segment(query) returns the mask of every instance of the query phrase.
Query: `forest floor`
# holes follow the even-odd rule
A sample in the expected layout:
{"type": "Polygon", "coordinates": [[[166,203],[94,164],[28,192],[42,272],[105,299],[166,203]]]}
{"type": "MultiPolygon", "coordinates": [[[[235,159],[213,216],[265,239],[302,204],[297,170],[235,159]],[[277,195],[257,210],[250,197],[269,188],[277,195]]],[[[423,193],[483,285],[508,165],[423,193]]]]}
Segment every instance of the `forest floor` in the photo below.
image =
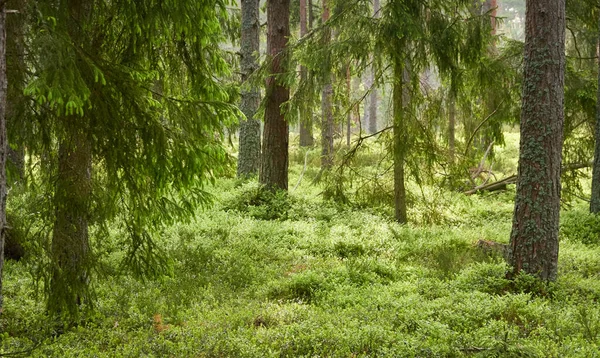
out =
{"type": "MultiPolygon", "coordinates": [[[[194,220],[167,228],[158,242],[166,253],[169,276],[142,281],[125,274],[99,275],[95,289],[98,305],[84,324],[57,334],[44,313],[43,296],[32,278],[36,263],[34,258],[7,262],[5,276],[5,304],[0,352],[20,352],[36,357],[348,357],[371,356],[410,357],[595,357],[600,349],[600,220],[588,214],[585,202],[574,203],[562,212],[559,275],[556,283],[544,286],[525,274],[511,283],[504,278],[507,268],[500,254],[482,252],[477,246],[479,239],[507,243],[511,228],[514,186],[505,192],[468,196],[458,192],[431,192],[432,201],[414,199],[409,214],[416,222],[402,226],[394,223],[390,206],[367,207],[322,200],[323,187],[310,185],[319,168],[308,167],[300,186],[288,196],[261,197],[256,184],[242,184],[233,179],[221,179],[212,190],[217,200],[212,208],[200,210],[194,220]]],[[[116,227],[109,238],[103,239],[104,272],[108,272],[124,255],[119,246],[120,231],[116,227]]],[[[515,170],[515,143],[508,138],[506,148],[498,150],[499,162],[507,171],[515,170]]],[[[295,186],[303,170],[304,154],[298,151],[291,158],[290,190],[295,186]]]]}

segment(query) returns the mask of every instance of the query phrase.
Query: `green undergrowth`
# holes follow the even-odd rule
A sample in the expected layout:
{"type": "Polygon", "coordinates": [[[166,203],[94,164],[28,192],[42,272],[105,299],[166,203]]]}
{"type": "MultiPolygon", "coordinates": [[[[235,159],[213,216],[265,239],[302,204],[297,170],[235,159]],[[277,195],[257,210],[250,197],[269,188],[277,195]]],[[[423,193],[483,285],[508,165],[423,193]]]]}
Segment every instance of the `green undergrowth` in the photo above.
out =
{"type": "MultiPolygon", "coordinates": [[[[257,183],[223,179],[211,190],[216,199],[215,207],[198,212],[195,220],[166,228],[157,242],[164,250],[168,276],[140,281],[116,270],[120,258],[118,229],[105,238],[100,263],[104,268],[94,287],[98,303],[79,326],[59,331],[45,315],[41,298],[30,273],[37,262],[34,257],[7,262],[5,276],[5,309],[2,316],[1,353],[21,352],[34,357],[461,357],[594,357],[600,349],[600,221],[587,213],[583,203],[562,212],[559,280],[547,286],[524,274],[512,282],[505,279],[507,268],[501,257],[477,249],[479,239],[507,243],[511,228],[513,192],[468,196],[458,193],[440,194],[435,209],[432,202],[415,201],[409,212],[415,223],[402,226],[392,220],[390,207],[371,207],[323,200],[321,185],[313,186],[307,172],[299,186],[288,195],[263,192],[257,183]]],[[[291,190],[302,174],[304,157],[299,156],[291,170],[291,190]]],[[[424,187],[425,197],[437,191],[424,187]]]]}

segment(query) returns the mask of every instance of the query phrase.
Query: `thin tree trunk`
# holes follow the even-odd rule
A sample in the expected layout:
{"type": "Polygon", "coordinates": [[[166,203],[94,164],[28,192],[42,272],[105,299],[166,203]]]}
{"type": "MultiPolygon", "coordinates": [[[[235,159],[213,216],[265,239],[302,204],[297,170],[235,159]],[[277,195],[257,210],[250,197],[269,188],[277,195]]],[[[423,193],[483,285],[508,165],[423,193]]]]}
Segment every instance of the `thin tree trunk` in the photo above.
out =
{"type": "Polygon", "coordinates": [[[256,57],[259,52],[260,48],[259,0],[241,0],[242,17],[241,26],[241,61],[242,83],[241,104],[240,108],[246,118],[240,125],[239,149],[238,166],[237,173],[238,177],[250,177],[258,174],[260,166],[261,143],[260,138],[260,121],[254,117],[260,105],[260,93],[259,89],[255,87],[249,88],[246,82],[250,76],[258,67],[258,61],[256,57]]]}
{"type": "MultiPolygon", "coordinates": [[[[88,298],[88,279],[91,256],[88,231],[88,222],[92,191],[92,182],[91,175],[92,165],[91,142],[87,135],[89,122],[85,118],[74,114],[60,118],[65,134],[59,139],[58,172],[55,183],[54,203],[55,218],[51,248],[51,253],[53,264],[49,289],[48,308],[55,312],[66,310],[73,316],[77,315],[79,306],[88,298]]],[[[89,20],[93,7],[93,0],[71,0],[67,3],[69,14],[68,32],[74,45],[90,49],[86,43],[84,29],[89,20]]],[[[78,59],[77,63],[81,72],[85,71],[83,60],[78,59]]]]}
{"type": "MultiPolygon", "coordinates": [[[[300,147],[309,147],[315,144],[312,132],[312,110],[311,106],[306,103],[309,101],[303,101],[301,110],[300,111],[300,147]]],[[[300,0],[300,36],[302,37],[306,35],[308,31],[307,22],[307,0],[300,0]]],[[[305,81],[308,75],[307,70],[304,66],[301,66],[301,80],[305,81]]]]}
{"type": "MultiPolygon", "coordinates": [[[[321,134],[322,153],[321,158],[321,169],[330,169],[333,165],[333,155],[334,151],[333,146],[334,127],[333,118],[332,97],[333,93],[331,69],[327,68],[325,78],[326,82],[322,92],[322,111],[321,134]]],[[[327,22],[330,14],[327,2],[327,0],[323,0],[323,13],[322,17],[323,23],[327,22]]],[[[324,31],[324,45],[327,46],[331,38],[331,30],[327,28],[324,31]]]]}
{"type": "Polygon", "coordinates": [[[26,9],[28,0],[9,0],[6,5],[8,9],[18,11],[6,17],[7,44],[6,42],[7,51],[6,62],[7,70],[8,86],[6,112],[7,132],[10,139],[8,146],[7,160],[11,165],[11,169],[16,169],[18,177],[21,181],[24,179],[25,171],[25,153],[22,145],[11,147],[10,142],[14,144],[21,141],[25,108],[27,104],[25,96],[23,94],[25,83],[25,74],[27,70],[25,62],[25,39],[26,9]]]}
{"type": "Polygon", "coordinates": [[[405,182],[405,168],[407,132],[405,116],[405,93],[404,88],[405,82],[404,77],[405,69],[403,64],[400,60],[396,59],[394,65],[393,104],[393,126],[394,148],[394,187],[395,209],[395,218],[400,223],[408,223],[405,182]]]}
{"type": "MultiPolygon", "coordinates": [[[[352,102],[352,98],[351,93],[352,95],[351,86],[351,67],[348,63],[346,77],[347,93],[348,103],[351,104],[352,102]]],[[[351,126],[352,114],[352,110],[350,109],[347,114],[346,133],[346,142],[347,146],[350,146],[351,136],[351,126]]]]}
{"type": "MultiPolygon", "coordinates": [[[[598,79],[597,106],[595,136],[595,151],[593,167],[592,183],[590,207],[590,212],[594,214],[600,213],[600,59],[598,63],[599,68],[598,79]]],[[[598,45],[600,49],[600,15],[598,21],[598,45]]]]}
{"type": "Polygon", "coordinates": [[[281,189],[288,190],[288,167],[289,127],[284,115],[282,105],[289,100],[289,89],[279,76],[286,72],[285,52],[290,34],[289,20],[290,12],[290,0],[268,0],[267,6],[268,40],[268,52],[271,62],[270,75],[267,80],[266,91],[265,120],[263,138],[263,151],[261,165],[260,182],[271,190],[281,189]]]}
{"type": "Polygon", "coordinates": [[[448,96],[448,113],[449,119],[448,138],[449,154],[451,163],[455,163],[455,139],[456,117],[456,98],[454,93],[451,90],[448,96]]]}
{"type": "Polygon", "coordinates": [[[529,0],[527,4],[523,99],[522,105],[520,150],[517,189],[512,229],[509,248],[509,264],[513,267],[507,277],[513,277],[521,271],[538,276],[541,280],[550,281],[556,280],[559,246],[558,239],[561,185],[560,181],[562,153],[564,110],[565,36],[565,0],[529,0]]]}
{"type": "MultiPolygon", "coordinates": [[[[378,92],[375,86],[376,72],[375,66],[372,66],[371,69],[369,83],[373,87],[370,94],[368,124],[368,129],[370,133],[376,133],[378,129],[378,118],[377,114],[378,104],[378,92]]],[[[378,19],[380,16],[380,0],[373,0],[374,13],[374,17],[378,19]]]]}
{"type": "Polygon", "coordinates": [[[3,309],[3,291],[2,280],[4,260],[4,247],[7,228],[6,221],[6,202],[8,190],[7,189],[6,166],[8,143],[6,125],[7,89],[6,44],[6,3],[0,0],[0,314],[3,309]]]}

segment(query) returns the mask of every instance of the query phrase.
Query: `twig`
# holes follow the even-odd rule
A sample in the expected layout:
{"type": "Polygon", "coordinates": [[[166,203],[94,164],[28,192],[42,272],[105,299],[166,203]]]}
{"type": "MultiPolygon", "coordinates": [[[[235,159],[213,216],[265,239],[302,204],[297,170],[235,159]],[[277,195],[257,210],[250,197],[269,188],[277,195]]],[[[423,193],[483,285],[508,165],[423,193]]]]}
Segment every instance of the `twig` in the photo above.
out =
{"type": "Polygon", "coordinates": [[[466,145],[464,156],[466,157],[470,148],[470,146],[476,134],[487,121],[492,118],[493,115],[498,111],[500,107],[504,102],[504,100],[502,100],[500,104],[496,107],[492,113],[491,113],[477,126],[467,142],[466,145]]]}

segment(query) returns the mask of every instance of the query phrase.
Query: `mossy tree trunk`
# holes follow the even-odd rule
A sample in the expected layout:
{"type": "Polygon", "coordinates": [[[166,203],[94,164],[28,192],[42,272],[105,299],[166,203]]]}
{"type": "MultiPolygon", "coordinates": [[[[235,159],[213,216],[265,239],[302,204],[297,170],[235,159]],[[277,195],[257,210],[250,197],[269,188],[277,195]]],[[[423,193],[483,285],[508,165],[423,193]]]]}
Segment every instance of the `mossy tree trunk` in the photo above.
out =
{"type": "MultiPolygon", "coordinates": [[[[598,65],[599,69],[598,78],[598,85],[597,100],[596,117],[595,140],[595,152],[593,165],[592,188],[591,193],[590,212],[594,214],[600,213],[600,59],[598,65]]],[[[599,14],[598,23],[598,32],[599,36],[598,41],[598,46],[600,46],[600,16],[599,14]]]]}
{"type": "MultiPolygon", "coordinates": [[[[302,107],[300,111],[300,146],[307,147],[314,145],[314,140],[312,130],[312,107],[306,103],[309,101],[303,101],[302,107]]],[[[306,35],[308,31],[307,20],[308,22],[307,5],[307,0],[300,0],[300,35],[301,37],[306,35]]],[[[304,82],[308,75],[306,67],[301,66],[301,78],[304,82]]]]}
{"type": "MultiPolygon", "coordinates": [[[[325,83],[322,92],[322,100],[321,104],[322,108],[321,135],[321,143],[322,147],[321,160],[321,168],[327,170],[333,166],[334,149],[333,142],[334,132],[333,109],[332,101],[333,93],[332,81],[331,64],[327,63],[324,77],[325,79],[325,83]]],[[[324,24],[329,20],[330,14],[329,6],[327,0],[323,0],[323,11],[322,18],[324,24]]],[[[324,42],[324,46],[327,46],[331,39],[331,31],[328,27],[323,30],[324,42]]]]}
{"type": "Polygon", "coordinates": [[[27,70],[25,59],[25,35],[27,19],[27,6],[28,0],[7,0],[7,9],[16,10],[16,13],[9,14],[6,19],[7,35],[7,52],[6,60],[8,85],[6,114],[7,128],[9,138],[8,142],[8,161],[11,165],[11,169],[15,170],[19,180],[23,180],[25,172],[25,153],[23,145],[19,144],[22,135],[24,116],[27,104],[27,99],[23,94],[25,83],[25,74],[27,70]]]}
{"type": "Polygon", "coordinates": [[[258,174],[260,166],[261,143],[260,132],[260,121],[254,117],[260,105],[260,92],[258,88],[254,87],[250,88],[246,82],[251,75],[258,67],[258,61],[257,57],[260,47],[259,0],[241,0],[242,17],[241,24],[241,61],[242,83],[241,103],[240,108],[247,119],[240,122],[239,152],[237,174],[241,178],[253,176],[258,174]]]}
{"type": "Polygon", "coordinates": [[[8,192],[7,188],[6,167],[8,144],[6,122],[7,92],[7,77],[6,54],[6,1],[0,1],[0,314],[4,306],[3,305],[3,289],[2,280],[4,261],[4,250],[5,238],[7,230],[6,219],[6,201],[8,192]]]}
{"type": "MultiPolygon", "coordinates": [[[[59,138],[58,161],[58,170],[55,185],[54,201],[55,219],[51,246],[52,272],[49,288],[48,307],[53,312],[69,313],[73,317],[77,316],[80,305],[89,299],[89,272],[91,256],[89,240],[88,223],[92,193],[92,161],[91,142],[89,136],[89,122],[85,116],[73,115],[63,115],[61,119],[63,131],[59,138]]],[[[67,4],[68,8],[68,32],[74,46],[90,51],[91,49],[86,38],[85,30],[93,9],[93,0],[69,0],[67,4]]],[[[80,57],[77,61],[77,71],[86,74],[86,63],[80,57]]]]}
{"type": "Polygon", "coordinates": [[[404,79],[405,73],[405,67],[401,59],[394,59],[393,108],[393,136],[394,144],[393,148],[394,160],[394,187],[395,209],[395,219],[400,223],[408,223],[405,181],[405,163],[407,151],[407,128],[405,114],[405,109],[406,99],[404,87],[406,83],[404,79]]]}
{"type": "Polygon", "coordinates": [[[538,276],[542,280],[551,281],[556,279],[559,246],[558,239],[561,186],[560,182],[564,113],[565,34],[565,0],[531,0],[527,2],[526,21],[526,30],[523,95],[520,134],[521,132],[517,189],[512,229],[509,248],[509,264],[513,267],[507,277],[513,277],[521,271],[538,276]]]}
{"type": "Polygon", "coordinates": [[[288,190],[288,167],[289,127],[284,115],[282,105],[289,100],[289,90],[288,86],[281,77],[286,71],[287,62],[285,53],[290,32],[289,24],[290,0],[268,0],[267,6],[268,40],[268,52],[271,62],[270,75],[267,80],[266,93],[265,118],[263,137],[263,147],[260,176],[260,182],[270,189],[288,190]]]}

